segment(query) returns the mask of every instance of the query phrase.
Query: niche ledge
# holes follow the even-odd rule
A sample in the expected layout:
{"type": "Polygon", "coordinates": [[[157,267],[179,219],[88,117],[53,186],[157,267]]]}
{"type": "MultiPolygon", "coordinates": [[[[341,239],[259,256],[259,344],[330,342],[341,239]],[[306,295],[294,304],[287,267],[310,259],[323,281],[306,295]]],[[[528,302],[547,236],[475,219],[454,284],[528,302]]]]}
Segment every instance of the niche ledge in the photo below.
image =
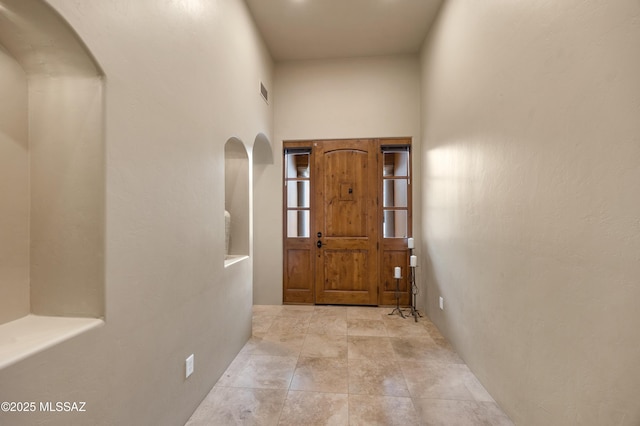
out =
{"type": "Polygon", "coordinates": [[[103,325],[103,319],[89,318],[40,316],[30,314],[22,318],[0,325],[0,369],[8,367],[22,360],[83,333],[103,325]]]}
{"type": "Polygon", "coordinates": [[[247,255],[226,255],[225,257],[224,266],[225,268],[239,262],[244,261],[242,260],[247,259],[250,257],[247,255]]]}

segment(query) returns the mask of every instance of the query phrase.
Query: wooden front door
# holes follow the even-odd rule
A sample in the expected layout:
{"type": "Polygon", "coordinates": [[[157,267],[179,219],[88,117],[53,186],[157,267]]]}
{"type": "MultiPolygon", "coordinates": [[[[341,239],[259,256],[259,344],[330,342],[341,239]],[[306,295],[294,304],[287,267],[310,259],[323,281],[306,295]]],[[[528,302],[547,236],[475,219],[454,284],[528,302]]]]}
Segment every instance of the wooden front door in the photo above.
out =
{"type": "Polygon", "coordinates": [[[377,305],[378,277],[377,257],[378,229],[377,189],[378,183],[376,144],[371,140],[337,140],[317,143],[315,155],[315,231],[317,239],[315,261],[315,302],[321,304],[344,304],[377,305]]]}
{"type": "Polygon", "coordinates": [[[392,271],[395,266],[401,266],[403,271],[400,287],[401,296],[400,303],[406,305],[409,301],[407,236],[411,233],[411,201],[409,149],[410,139],[406,138],[302,141],[285,141],[284,146],[284,260],[283,303],[371,305],[395,305],[396,283],[392,271]]]}

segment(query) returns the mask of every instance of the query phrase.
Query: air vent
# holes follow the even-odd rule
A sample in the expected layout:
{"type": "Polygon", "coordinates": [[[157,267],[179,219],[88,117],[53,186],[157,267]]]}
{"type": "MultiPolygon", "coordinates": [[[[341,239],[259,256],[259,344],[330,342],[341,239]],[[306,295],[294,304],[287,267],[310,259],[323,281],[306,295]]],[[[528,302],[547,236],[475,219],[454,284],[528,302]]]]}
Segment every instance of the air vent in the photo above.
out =
{"type": "Polygon", "coordinates": [[[260,82],[260,93],[263,98],[268,105],[268,91],[262,82],[260,82]]]}

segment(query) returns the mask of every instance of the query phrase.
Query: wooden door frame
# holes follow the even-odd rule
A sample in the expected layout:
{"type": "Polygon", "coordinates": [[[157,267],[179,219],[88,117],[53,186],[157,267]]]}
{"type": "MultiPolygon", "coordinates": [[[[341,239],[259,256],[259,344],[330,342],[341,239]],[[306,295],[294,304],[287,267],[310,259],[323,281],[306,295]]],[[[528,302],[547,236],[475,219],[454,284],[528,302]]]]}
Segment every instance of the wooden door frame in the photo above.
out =
{"type": "MultiPolygon", "coordinates": [[[[382,199],[383,185],[383,171],[382,150],[386,147],[408,147],[409,154],[407,226],[407,236],[412,236],[413,206],[412,176],[413,166],[411,149],[412,137],[398,137],[396,138],[363,138],[325,139],[330,140],[352,141],[365,139],[375,141],[379,159],[377,163],[378,208],[376,214],[379,229],[377,250],[378,276],[378,292],[377,299],[378,305],[395,305],[395,288],[396,282],[393,278],[393,266],[401,266],[403,271],[400,286],[400,305],[410,305],[410,288],[408,280],[409,262],[409,253],[407,249],[407,238],[384,238],[382,227],[383,203],[382,199]]],[[[283,260],[283,304],[315,304],[315,260],[317,248],[315,230],[311,228],[309,238],[287,238],[287,211],[288,213],[286,186],[287,179],[286,170],[286,163],[283,162],[283,198],[282,202],[283,212],[282,216],[283,260]],[[308,271],[309,277],[305,278],[300,274],[301,266],[308,271]]],[[[293,140],[283,141],[283,158],[289,150],[309,150],[309,166],[310,193],[315,194],[314,184],[317,181],[315,167],[310,166],[315,163],[315,154],[314,145],[326,140],[293,140]]],[[[310,224],[316,224],[314,197],[310,201],[310,224]]]]}
{"type": "MultiPolygon", "coordinates": [[[[397,138],[378,138],[378,150],[381,156],[385,148],[396,148],[407,147],[409,152],[407,202],[407,237],[403,238],[385,238],[381,229],[379,237],[378,263],[379,269],[379,285],[378,304],[382,306],[396,304],[396,281],[393,277],[393,271],[396,266],[401,266],[402,276],[399,282],[400,294],[400,305],[410,305],[409,264],[409,254],[406,239],[412,235],[413,208],[412,179],[412,172],[411,137],[399,137],[397,138]]],[[[383,173],[384,161],[380,160],[378,166],[378,174],[380,181],[378,185],[379,215],[379,226],[383,227],[383,220],[382,216],[384,211],[383,203],[383,173]]]]}
{"type": "MultiPolygon", "coordinates": [[[[283,242],[283,304],[315,304],[315,289],[313,280],[315,276],[315,242],[314,235],[310,234],[308,238],[288,238],[287,222],[288,212],[286,185],[287,179],[286,164],[283,160],[283,198],[282,202],[283,210],[282,218],[283,222],[282,234],[283,242]],[[301,268],[305,268],[310,272],[310,276],[306,277],[300,273],[301,268]]],[[[312,194],[315,180],[314,155],[313,140],[306,141],[283,141],[283,156],[285,156],[288,150],[301,152],[309,151],[309,169],[310,190],[312,194]]],[[[310,199],[310,224],[315,223],[313,199],[310,199]]]]}

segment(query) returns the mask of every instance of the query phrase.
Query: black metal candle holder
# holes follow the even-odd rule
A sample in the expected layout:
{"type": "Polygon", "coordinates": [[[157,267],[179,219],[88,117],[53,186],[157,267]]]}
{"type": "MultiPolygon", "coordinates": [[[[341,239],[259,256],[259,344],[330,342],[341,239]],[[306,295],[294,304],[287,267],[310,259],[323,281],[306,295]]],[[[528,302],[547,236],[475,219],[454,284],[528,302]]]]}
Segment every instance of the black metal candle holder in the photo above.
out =
{"type": "MultiPolygon", "coordinates": [[[[418,291],[416,280],[416,276],[415,272],[416,266],[410,266],[409,284],[411,289],[411,308],[410,313],[414,318],[416,323],[418,321],[418,317],[423,317],[416,308],[416,299],[418,291]]],[[[410,248],[409,252],[410,260],[413,255],[414,248],[410,248]]]]}
{"type": "Polygon", "coordinates": [[[396,308],[393,309],[392,312],[387,315],[394,315],[395,313],[399,314],[402,318],[406,318],[401,310],[399,305],[400,297],[400,293],[399,284],[401,277],[395,277],[396,281],[396,288],[395,292],[396,304],[396,308]]]}

